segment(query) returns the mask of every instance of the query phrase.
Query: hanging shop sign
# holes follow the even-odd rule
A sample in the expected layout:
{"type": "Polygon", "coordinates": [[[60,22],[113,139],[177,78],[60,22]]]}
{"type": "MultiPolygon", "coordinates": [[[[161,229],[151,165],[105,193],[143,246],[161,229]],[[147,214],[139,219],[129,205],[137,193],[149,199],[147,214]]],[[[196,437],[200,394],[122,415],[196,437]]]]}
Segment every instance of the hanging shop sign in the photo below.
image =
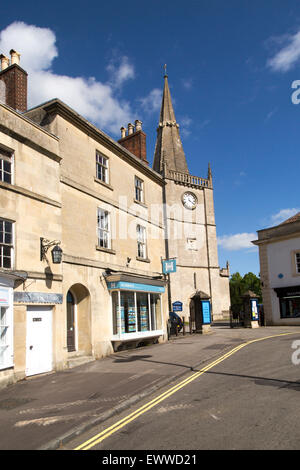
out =
{"type": "Polygon", "coordinates": [[[171,273],[176,272],[176,259],[169,259],[167,260],[163,260],[162,262],[163,272],[164,274],[168,274],[171,273]]]}

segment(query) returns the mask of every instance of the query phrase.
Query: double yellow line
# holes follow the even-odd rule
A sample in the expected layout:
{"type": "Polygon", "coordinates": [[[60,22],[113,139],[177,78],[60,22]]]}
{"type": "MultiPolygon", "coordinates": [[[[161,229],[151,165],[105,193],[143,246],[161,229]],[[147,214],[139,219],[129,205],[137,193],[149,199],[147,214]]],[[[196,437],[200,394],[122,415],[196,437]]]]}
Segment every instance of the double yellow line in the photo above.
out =
{"type": "Polygon", "coordinates": [[[274,337],[296,334],[297,333],[282,333],[249,341],[241,344],[209,364],[200,370],[163,393],[127,416],[101,432],[77,447],[73,450],[88,450],[101,442],[143,414],[187,385],[215,366],[234,354],[241,349],[250,344],[274,337]]]}

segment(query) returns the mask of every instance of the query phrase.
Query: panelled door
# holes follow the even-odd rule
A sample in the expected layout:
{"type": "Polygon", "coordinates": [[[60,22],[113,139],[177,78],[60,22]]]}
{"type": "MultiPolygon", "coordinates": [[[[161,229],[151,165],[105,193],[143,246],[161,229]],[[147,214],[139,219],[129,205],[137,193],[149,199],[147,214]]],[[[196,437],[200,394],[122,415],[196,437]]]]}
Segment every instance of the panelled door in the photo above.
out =
{"type": "Polygon", "coordinates": [[[74,297],[70,291],[68,291],[67,298],[67,346],[68,352],[71,352],[76,350],[75,338],[75,302],[74,297]]]}
{"type": "Polygon", "coordinates": [[[27,324],[26,347],[26,375],[28,376],[47,372],[52,370],[52,308],[47,306],[41,306],[35,307],[27,307],[27,324]]]}

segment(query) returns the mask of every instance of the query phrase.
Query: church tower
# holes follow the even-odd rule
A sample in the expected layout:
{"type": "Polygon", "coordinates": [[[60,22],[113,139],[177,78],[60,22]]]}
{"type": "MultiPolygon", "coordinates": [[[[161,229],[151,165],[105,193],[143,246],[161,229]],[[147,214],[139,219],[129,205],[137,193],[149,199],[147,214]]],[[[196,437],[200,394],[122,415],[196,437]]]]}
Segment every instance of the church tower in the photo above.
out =
{"type": "Polygon", "coordinates": [[[164,80],[164,86],[153,164],[153,169],[163,176],[165,183],[164,191],[166,255],[167,259],[176,258],[177,272],[170,274],[169,309],[172,309],[172,303],[179,300],[183,305],[183,309],[180,313],[187,322],[190,317],[195,329],[200,330],[199,325],[201,314],[197,313],[200,299],[209,299],[211,303],[211,311],[213,320],[222,319],[229,314],[230,301],[229,288],[229,268],[220,269],[218,261],[216,228],[214,210],[212,173],[209,163],[207,178],[190,175],[179,132],[179,125],[176,120],[171,98],[167,75],[165,71],[164,80]]]}

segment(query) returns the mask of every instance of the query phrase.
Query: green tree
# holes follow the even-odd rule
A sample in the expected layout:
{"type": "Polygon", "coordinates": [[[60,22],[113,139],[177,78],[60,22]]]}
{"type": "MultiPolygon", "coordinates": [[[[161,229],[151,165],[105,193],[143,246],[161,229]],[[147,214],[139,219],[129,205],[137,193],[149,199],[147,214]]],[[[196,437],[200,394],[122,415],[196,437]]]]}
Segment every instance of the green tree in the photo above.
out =
{"type": "Polygon", "coordinates": [[[260,278],[254,274],[255,273],[250,272],[246,274],[242,277],[238,271],[231,276],[230,281],[230,292],[231,304],[233,311],[239,311],[242,307],[243,303],[242,296],[245,292],[250,290],[256,294],[258,298],[259,303],[263,302],[262,301],[261,287],[260,278]]]}

